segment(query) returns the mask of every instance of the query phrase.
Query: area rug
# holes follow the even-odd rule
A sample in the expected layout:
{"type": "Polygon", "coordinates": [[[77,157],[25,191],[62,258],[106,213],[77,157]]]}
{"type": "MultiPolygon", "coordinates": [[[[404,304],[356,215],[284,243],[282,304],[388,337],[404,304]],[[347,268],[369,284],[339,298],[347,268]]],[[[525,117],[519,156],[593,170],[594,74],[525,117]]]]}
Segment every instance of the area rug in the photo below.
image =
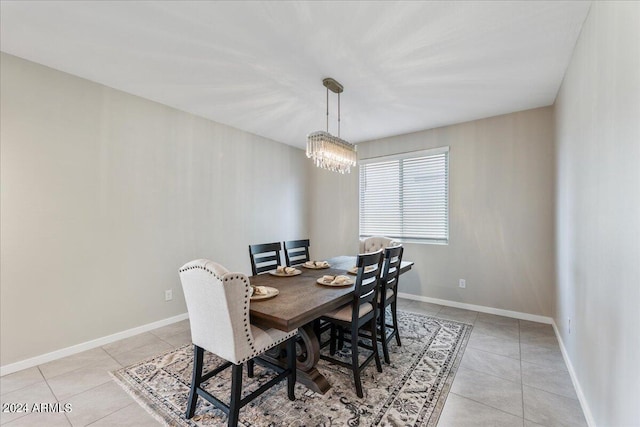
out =
{"type": "MultiPolygon", "coordinates": [[[[383,364],[383,373],[378,373],[373,362],[362,373],[364,399],[356,396],[351,371],[321,360],[317,368],[328,380],[332,387],[325,395],[311,391],[301,384],[296,385],[296,401],[288,401],[285,381],[272,388],[243,408],[240,413],[240,425],[247,426],[391,426],[436,426],[439,417],[471,331],[472,325],[417,314],[398,311],[402,346],[398,347],[393,340],[390,346],[391,365],[383,364]]],[[[192,371],[192,345],[187,345],[113,372],[115,380],[159,421],[168,426],[222,426],[227,424],[227,416],[200,397],[195,417],[189,421],[184,417],[192,371]]],[[[205,388],[222,400],[228,402],[230,390],[230,368],[206,383],[205,388]]],[[[274,376],[273,372],[257,365],[254,378],[243,377],[243,396],[274,376]]],[[[208,370],[222,363],[221,359],[205,351],[205,365],[208,370]]],[[[350,350],[347,344],[338,355],[348,360],[350,350]]]]}

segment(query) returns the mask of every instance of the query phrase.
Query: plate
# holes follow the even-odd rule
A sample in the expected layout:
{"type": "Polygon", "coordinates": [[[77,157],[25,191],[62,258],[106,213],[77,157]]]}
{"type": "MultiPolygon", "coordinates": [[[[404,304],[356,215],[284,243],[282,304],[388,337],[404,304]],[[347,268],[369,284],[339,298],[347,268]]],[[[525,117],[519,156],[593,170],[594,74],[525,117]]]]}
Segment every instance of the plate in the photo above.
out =
{"type": "Polygon", "coordinates": [[[341,287],[350,286],[354,284],[354,281],[352,280],[342,284],[333,284],[325,282],[324,281],[322,277],[317,279],[317,283],[325,286],[336,287],[341,287]]]}
{"type": "Polygon", "coordinates": [[[296,270],[292,273],[291,274],[279,273],[275,270],[273,270],[269,271],[269,274],[279,277],[290,277],[298,275],[302,273],[302,271],[297,269],[294,269],[296,270]]]}
{"type": "Polygon", "coordinates": [[[262,286],[266,289],[267,293],[263,295],[253,295],[250,297],[251,301],[268,299],[274,297],[279,294],[279,290],[275,288],[272,287],[262,286]]]}
{"type": "Polygon", "coordinates": [[[301,266],[308,269],[326,269],[331,267],[331,265],[329,264],[325,266],[314,266],[308,265],[305,263],[301,265],[301,266]]]}
{"type": "MultiPolygon", "coordinates": [[[[356,266],[348,270],[347,269],[347,273],[355,275],[357,275],[358,269],[358,267],[356,266]]],[[[368,267],[364,269],[367,272],[371,271],[375,269],[374,267],[368,267]]]]}

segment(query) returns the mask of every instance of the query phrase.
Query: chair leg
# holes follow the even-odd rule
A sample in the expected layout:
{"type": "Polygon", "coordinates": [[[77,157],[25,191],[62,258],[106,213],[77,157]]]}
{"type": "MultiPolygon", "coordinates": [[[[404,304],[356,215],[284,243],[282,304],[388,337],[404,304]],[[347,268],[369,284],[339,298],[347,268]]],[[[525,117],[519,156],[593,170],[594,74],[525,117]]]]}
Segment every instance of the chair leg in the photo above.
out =
{"type": "Polygon", "coordinates": [[[296,355],[296,342],[295,338],[290,338],[287,344],[287,365],[290,372],[287,378],[288,388],[288,396],[289,400],[294,401],[295,399],[295,388],[297,372],[297,368],[296,364],[297,360],[296,355]]]}
{"type": "Polygon", "coordinates": [[[202,374],[203,362],[203,358],[204,350],[200,347],[194,345],[194,352],[193,369],[191,387],[188,401],[186,415],[185,413],[187,419],[191,419],[194,415],[198,397],[198,395],[196,391],[199,386],[200,388],[202,374]]]}
{"type": "Polygon", "coordinates": [[[344,345],[344,328],[340,327],[338,337],[338,349],[341,350],[343,349],[344,345]]]}
{"type": "Polygon", "coordinates": [[[242,372],[243,364],[238,365],[234,364],[232,366],[232,373],[231,396],[229,408],[228,423],[228,427],[236,427],[238,423],[239,419],[239,413],[241,406],[242,372]]]}
{"type": "Polygon", "coordinates": [[[377,334],[376,332],[377,328],[376,321],[375,317],[371,319],[370,323],[372,338],[372,347],[374,354],[375,361],[378,372],[382,372],[382,368],[380,359],[379,354],[377,342],[377,334]]]}
{"type": "Polygon", "coordinates": [[[332,324],[331,326],[330,333],[330,355],[335,355],[336,351],[336,326],[332,324]]]}
{"type": "Polygon", "coordinates": [[[380,311],[379,317],[381,341],[383,350],[384,360],[386,364],[390,364],[390,358],[389,354],[387,341],[386,336],[386,311],[383,307],[380,311]]]}
{"type": "Polygon", "coordinates": [[[253,359],[251,359],[247,361],[247,372],[248,378],[253,378],[254,376],[254,369],[255,363],[253,359]]]}
{"type": "Polygon", "coordinates": [[[360,368],[358,358],[358,338],[357,327],[354,325],[351,332],[351,337],[352,367],[357,396],[362,399],[363,393],[361,380],[360,373],[360,368]]]}
{"type": "Polygon", "coordinates": [[[395,298],[391,305],[392,320],[393,322],[395,333],[396,341],[398,346],[401,346],[401,342],[398,325],[397,316],[397,301],[395,298]]]}

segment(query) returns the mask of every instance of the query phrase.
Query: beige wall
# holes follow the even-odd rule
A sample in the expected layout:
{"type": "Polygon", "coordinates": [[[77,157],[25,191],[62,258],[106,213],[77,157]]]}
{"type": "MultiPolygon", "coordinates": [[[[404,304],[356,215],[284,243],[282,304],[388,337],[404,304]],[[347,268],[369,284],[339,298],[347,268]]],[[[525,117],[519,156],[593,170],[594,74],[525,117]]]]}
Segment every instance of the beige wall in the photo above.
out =
{"type": "Polygon", "coordinates": [[[310,166],[310,230],[311,245],[310,254],[313,259],[323,259],[337,254],[346,255],[357,255],[359,247],[357,199],[358,201],[358,169],[352,169],[350,174],[341,174],[310,166]],[[354,202],[356,207],[354,213],[354,202]]]}
{"type": "MultiPolygon", "coordinates": [[[[402,277],[402,292],[422,296],[546,316],[551,315],[554,288],[553,207],[554,159],[551,108],[542,108],[364,143],[358,145],[359,158],[365,158],[445,146],[450,146],[450,245],[405,244],[405,259],[415,261],[415,270],[402,277]],[[467,289],[460,289],[458,285],[459,278],[467,279],[467,289]]],[[[338,209],[326,209],[312,221],[314,240],[337,224],[347,224],[356,230],[341,228],[339,238],[357,239],[357,222],[347,218],[358,218],[357,178],[355,174],[349,181],[349,196],[338,209]]],[[[315,176],[321,189],[333,188],[334,176],[315,176]]]]}
{"type": "Polygon", "coordinates": [[[186,312],[177,270],[184,263],[199,256],[213,259],[232,269],[250,273],[247,244],[308,237],[308,164],[303,151],[154,103],[2,53],[1,60],[1,364],[4,365],[186,312]],[[174,301],[164,302],[165,289],[173,289],[174,301]]]}
{"type": "Polygon", "coordinates": [[[554,317],[593,419],[598,426],[637,426],[640,421],[640,278],[640,2],[594,2],[584,25],[555,106],[557,158],[557,257],[558,271],[557,308],[554,317]]]}

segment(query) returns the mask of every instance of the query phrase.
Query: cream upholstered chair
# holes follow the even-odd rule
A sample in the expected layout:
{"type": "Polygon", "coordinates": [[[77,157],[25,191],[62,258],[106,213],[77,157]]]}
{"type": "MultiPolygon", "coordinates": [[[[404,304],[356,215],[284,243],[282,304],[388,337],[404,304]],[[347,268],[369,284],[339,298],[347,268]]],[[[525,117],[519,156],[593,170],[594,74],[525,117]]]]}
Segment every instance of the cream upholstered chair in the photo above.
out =
{"type": "Polygon", "coordinates": [[[401,243],[393,240],[393,239],[381,236],[373,236],[364,239],[360,239],[360,244],[359,253],[368,253],[375,252],[381,249],[383,250],[390,246],[394,246],[401,245],[401,243]]]}
{"type": "MultiPolygon", "coordinates": [[[[186,413],[187,420],[193,417],[198,397],[201,396],[218,408],[228,414],[228,426],[237,426],[240,408],[286,377],[288,381],[288,396],[290,400],[295,400],[294,390],[296,379],[295,337],[298,331],[285,332],[273,329],[264,329],[250,323],[249,310],[251,287],[246,276],[241,273],[231,273],[217,263],[202,258],[185,264],[179,271],[189,315],[194,354],[192,383],[186,413]],[[255,359],[260,364],[259,356],[272,347],[287,342],[287,369],[278,368],[278,375],[254,392],[242,398],[242,363],[255,359]],[[202,383],[225,369],[232,365],[232,379],[230,404],[226,405],[201,387],[202,383]],[[228,361],[207,374],[202,374],[204,350],[206,350],[228,361]]],[[[271,369],[276,367],[265,362],[271,369]]]]}

